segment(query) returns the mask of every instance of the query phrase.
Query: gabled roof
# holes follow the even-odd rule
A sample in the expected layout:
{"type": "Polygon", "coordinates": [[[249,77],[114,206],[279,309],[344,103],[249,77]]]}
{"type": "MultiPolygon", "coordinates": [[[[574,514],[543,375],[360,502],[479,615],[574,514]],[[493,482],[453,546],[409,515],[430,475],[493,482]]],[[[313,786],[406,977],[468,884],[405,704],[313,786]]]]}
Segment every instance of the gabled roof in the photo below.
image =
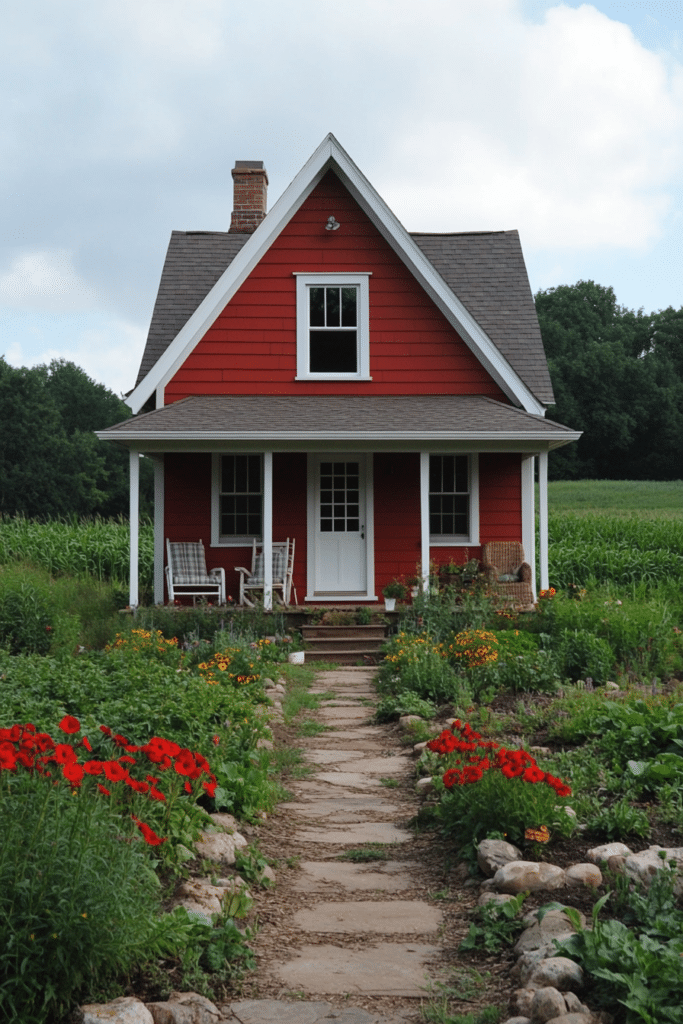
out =
{"type": "Polygon", "coordinates": [[[554,398],[517,231],[436,235],[422,234],[409,235],[333,136],[329,134],[252,235],[217,232],[173,232],[136,387],[126,401],[137,413],[153,392],[172,377],[278,235],[328,170],[334,171],[390,245],[513,403],[539,415],[554,398]]]}

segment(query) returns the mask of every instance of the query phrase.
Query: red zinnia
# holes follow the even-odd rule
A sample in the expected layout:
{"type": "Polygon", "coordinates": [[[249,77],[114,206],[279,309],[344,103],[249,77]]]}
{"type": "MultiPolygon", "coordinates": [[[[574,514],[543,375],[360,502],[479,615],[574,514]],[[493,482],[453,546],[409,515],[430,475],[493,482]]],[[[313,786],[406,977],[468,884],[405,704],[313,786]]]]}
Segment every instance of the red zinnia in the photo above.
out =
{"type": "Polygon", "coordinates": [[[66,714],[59,724],[59,729],[68,734],[73,734],[78,732],[81,728],[79,720],[73,716],[67,715],[66,714]]]}
{"type": "Polygon", "coordinates": [[[151,827],[134,816],[130,816],[140,830],[146,843],[155,846],[160,845],[168,840],[160,837],[151,829],[151,827]]]}
{"type": "Polygon", "coordinates": [[[149,788],[149,795],[152,799],[165,802],[166,798],[164,794],[160,791],[153,785],[149,788]]]}
{"type": "Polygon", "coordinates": [[[108,780],[113,782],[118,781],[122,781],[128,778],[129,772],[121,765],[115,761],[103,762],[103,770],[105,775],[108,780]]]}
{"type": "Polygon", "coordinates": [[[0,769],[5,769],[10,770],[15,768],[16,762],[16,755],[14,749],[8,744],[2,744],[0,747],[0,769]]]}
{"type": "Polygon", "coordinates": [[[59,744],[55,746],[53,755],[50,758],[59,764],[64,764],[73,763],[78,759],[73,747],[67,744],[59,744]]]}
{"type": "Polygon", "coordinates": [[[546,778],[545,773],[535,765],[530,765],[524,770],[523,777],[524,781],[532,783],[540,783],[546,778]]]}
{"type": "Polygon", "coordinates": [[[62,771],[63,777],[67,779],[73,786],[80,786],[84,775],[84,770],[79,764],[75,763],[63,764],[62,771]]]}
{"type": "Polygon", "coordinates": [[[109,790],[104,786],[103,785],[98,783],[97,786],[98,790],[103,794],[109,796],[111,795],[109,790]]]}
{"type": "Polygon", "coordinates": [[[83,769],[86,774],[93,775],[98,775],[103,773],[103,762],[98,760],[93,759],[83,763],[83,769]]]}

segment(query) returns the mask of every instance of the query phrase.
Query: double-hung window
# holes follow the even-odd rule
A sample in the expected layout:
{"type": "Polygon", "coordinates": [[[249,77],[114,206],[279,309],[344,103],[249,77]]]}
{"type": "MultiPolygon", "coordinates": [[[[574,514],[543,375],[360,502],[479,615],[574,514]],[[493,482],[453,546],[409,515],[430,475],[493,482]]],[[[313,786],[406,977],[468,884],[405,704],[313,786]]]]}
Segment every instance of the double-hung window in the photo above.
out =
{"type": "Polygon", "coordinates": [[[478,466],[476,456],[445,454],[432,454],[429,459],[429,520],[430,542],[436,544],[478,543],[478,466]]]}
{"type": "Polygon", "coordinates": [[[357,274],[297,274],[297,379],[369,379],[369,273],[357,274]]]}
{"type": "Polygon", "coordinates": [[[263,477],[262,456],[258,454],[214,455],[212,494],[212,544],[219,545],[250,542],[262,538],[263,492],[263,477]]]}

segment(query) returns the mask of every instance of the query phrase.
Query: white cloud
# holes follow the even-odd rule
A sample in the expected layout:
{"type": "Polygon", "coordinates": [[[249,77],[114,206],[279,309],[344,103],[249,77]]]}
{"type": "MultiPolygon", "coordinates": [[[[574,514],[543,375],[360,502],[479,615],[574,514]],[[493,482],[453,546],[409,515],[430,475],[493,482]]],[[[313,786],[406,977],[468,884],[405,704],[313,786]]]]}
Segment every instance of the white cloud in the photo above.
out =
{"type": "Polygon", "coordinates": [[[72,252],[61,249],[52,251],[44,250],[23,253],[15,256],[6,272],[0,275],[0,303],[13,308],[34,309],[56,312],[73,311],[91,307],[96,299],[96,292],[74,269],[72,252]]]}
{"type": "Polygon", "coordinates": [[[47,364],[56,359],[63,359],[79,366],[95,381],[104,385],[118,395],[128,393],[134,385],[146,338],[146,330],[134,324],[93,314],[88,317],[63,317],[60,322],[51,324],[46,332],[42,323],[35,321],[24,325],[24,332],[14,332],[14,340],[7,344],[4,356],[9,364],[17,367],[47,364]]]}
{"type": "Polygon", "coordinates": [[[441,100],[407,117],[395,146],[394,171],[385,176],[380,190],[408,226],[425,230],[469,230],[520,227],[525,243],[545,247],[610,247],[638,249],[650,245],[659,236],[671,204],[669,190],[683,163],[683,67],[667,68],[663,60],[640,45],[627,26],[614,22],[587,4],[575,9],[560,5],[549,10],[542,24],[524,24],[513,4],[494,3],[498,19],[487,19],[481,5],[478,23],[452,21],[440,38],[426,83],[441,100]],[[489,28],[485,51],[479,48],[485,23],[489,28]],[[450,60],[443,59],[450,45],[450,60]]]}

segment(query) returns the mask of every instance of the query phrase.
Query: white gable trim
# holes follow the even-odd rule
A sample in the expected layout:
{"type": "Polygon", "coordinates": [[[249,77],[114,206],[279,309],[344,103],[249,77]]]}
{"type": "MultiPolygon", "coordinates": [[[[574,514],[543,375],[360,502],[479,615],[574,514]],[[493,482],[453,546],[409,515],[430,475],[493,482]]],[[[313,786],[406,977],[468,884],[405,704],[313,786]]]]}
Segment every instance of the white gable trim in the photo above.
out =
{"type": "Polygon", "coordinates": [[[470,349],[511,401],[533,414],[545,415],[545,406],[539,402],[482,329],[449,288],[398,220],[334,137],[329,133],[294,179],[163,354],[126,400],[135,414],[156,390],[158,406],[166,385],[185,361],[277,237],[329,169],[333,169],[373,223],[470,349]]]}

